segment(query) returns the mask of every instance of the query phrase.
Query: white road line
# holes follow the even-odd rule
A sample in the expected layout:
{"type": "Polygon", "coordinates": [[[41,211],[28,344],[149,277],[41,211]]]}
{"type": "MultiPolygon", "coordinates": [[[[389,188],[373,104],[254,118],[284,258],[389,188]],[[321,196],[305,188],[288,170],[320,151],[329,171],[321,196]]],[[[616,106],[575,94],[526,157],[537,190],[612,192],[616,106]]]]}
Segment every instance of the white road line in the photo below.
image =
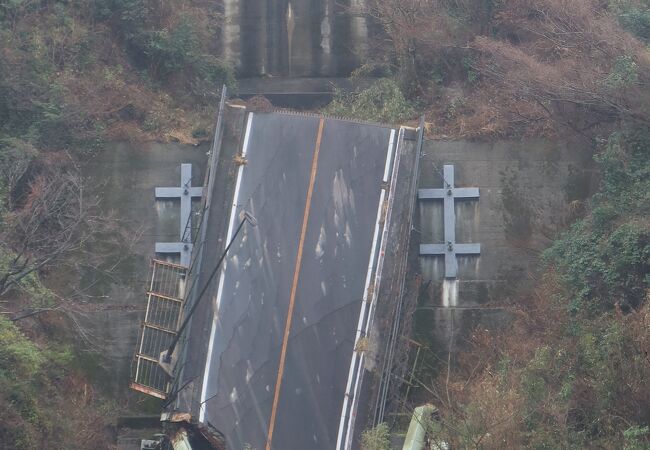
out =
{"type": "MultiPolygon", "coordinates": [[[[205,402],[207,397],[207,391],[211,365],[213,348],[216,330],[217,320],[217,316],[222,294],[225,274],[224,273],[227,263],[225,261],[221,271],[217,293],[215,310],[214,310],[207,356],[202,385],[200,400],[200,405],[199,422],[204,422],[205,418],[206,408],[205,402]]],[[[244,164],[239,166],[238,171],[232,207],[231,208],[230,219],[225,243],[227,243],[231,240],[235,222],[238,203],[239,192],[243,175],[244,164]]],[[[246,156],[249,143],[254,113],[249,113],[243,146],[241,156],[246,156]]]]}
{"type": "MultiPolygon", "coordinates": [[[[371,280],[378,240],[381,215],[386,190],[382,188],[378,207],[369,263],[364,287],[362,303],[360,313],[354,345],[355,347],[352,354],[351,359],[346,387],[340,419],[337,440],[336,449],[340,450],[344,431],[352,383],[355,371],[355,362],[362,362],[356,349],[364,324],[367,306],[368,288],[371,280]]],[[[383,181],[387,181],[394,144],[395,130],[391,130],[385,165],[383,181]]],[[[359,380],[357,376],[355,386],[355,390],[359,380]]],[[[357,371],[360,367],[356,367],[357,371]]]]}
{"type": "MultiPolygon", "coordinates": [[[[369,336],[369,330],[374,318],[374,314],[376,309],[379,287],[383,270],[383,266],[389,228],[392,209],[392,196],[396,190],[396,186],[398,167],[400,159],[400,153],[396,153],[393,163],[392,177],[389,192],[389,206],[386,212],[380,245],[380,252],[373,285],[373,295],[370,304],[370,309],[364,330],[365,336],[369,336]]],[[[363,382],[361,375],[363,371],[363,365],[366,353],[362,353],[360,359],[354,391],[350,411],[350,419],[348,423],[344,448],[347,450],[351,448],[352,444],[354,426],[359,398],[358,392],[363,382]]],[[[399,133],[397,141],[397,149],[403,141],[404,129],[402,128],[399,133]]],[[[387,181],[387,174],[384,179],[387,181]]]]}
{"type": "Polygon", "coordinates": [[[389,143],[387,159],[386,158],[385,168],[384,172],[383,179],[384,182],[388,181],[388,177],[391,166],[390,161],[391,161],[394,147],[395,132],[394,128],[391,132],[389,143]]]}

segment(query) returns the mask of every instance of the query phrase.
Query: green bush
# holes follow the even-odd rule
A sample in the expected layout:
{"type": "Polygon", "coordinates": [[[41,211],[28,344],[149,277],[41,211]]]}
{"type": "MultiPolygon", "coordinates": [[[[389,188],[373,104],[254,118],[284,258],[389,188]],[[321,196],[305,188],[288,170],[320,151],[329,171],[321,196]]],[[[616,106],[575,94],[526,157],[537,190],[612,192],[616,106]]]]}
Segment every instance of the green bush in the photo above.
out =
{"type": "Polygon", "coordinates": [[[631,427],[624,431],[625,446],[623,450],[650,450],[650,443],[648,443],[648,438],[650,435],[650,427],[646,426],[642,427],[636,425],[631,427]]]}
{"type": "Polygon", "coordinates": [[[623,88],[629,86],[638,82],[638,65],[632,55],[624,55],[617,58],[613,67],[612,71],[606,79],[606,84],[613,88],[623,88]]]}
{"type": "Polygon", "coordinates": [[[70,345],[51,340],[47,346],[42,345],[38,346],[20,331],[18,327],[4,316],[0,316],[0,408],[3,412],[0,422],[0,441],[11,443],[11,449],[28,450],[48,448],[59,448],[74,449],[80,448],[71,427],[70,417],[75,413],[68,411],[64,421],[60,416],[63,407],[81,407],[68,392],[61,392],[56,384],[72,373],[80,355],[73,351],[70,345]]]}
{"type": "Polygon", "coordinates": [[[81,113],[77,106],[66,103],[64,89],[57,78],[57,68],[47,55],[51,50],[41,42],[42,37],[35,34],[21,40],[12,38],[9,34],[4,35],[0,29],[0,49],[16,56],[6,66],[0,65],[0,138],[17,138],[42,149],[74,149],[95,146],[98,142],[98,132],[92,127],[94,120],[81,113]]]}
{"type": "Polygon", "coordinates": [[[611,0],[610,7],[617,16],[622,26],[646,42],[650,41],[650,0],[611,0]]]}
{"type": "Polygon", "coordinates": [[[179,13],[174,10],[174,1],[164,6],[153,0],[111,0],[107,2],[97,1],[94,15],[100,20],[107,21],[124,42],[134,64],[148,71],[152,78],[163,82],[167,81],[173,76],[176,84],[180,81],[183,86],[177,86],[180,90],[191,93],[197,100],[216,97],[222,84],[234,85],[234,76],[232,70],[215,57],[209,43],[215,39],[216,27],[213,31],[197,25],[195,17],[188,13],[183,12],[179,13]]]}
{"type": "Polygon", "coordinates": [[[39,423],[36,386],[31,383],[40,377],[40,371],[46,360],[38,348],[15,327],[13,323],[0,315],[0,407],[9,412],[8,421],[0,420],[0,436],[3,440],[12,439],[17,449],[30,449],[37,448],[36,442],[38,434],[37,428],[39,423]]]}
{"type": "Polygon", "coordinates": [[[534,357],[528,364],[522,374],[522,387],[529,403],[535,407],[547,397],[548,393],[548,389],[546,382],[545,375],[550,368],[553,362],[550,348],[545,346],[536,350],[534,357]]]}
{"type": "Polygon", "coordinates": [[[361,450],[391,450],[390,438],[390,434],[388,426],[386,423],[381,423],[377,427],[363,431],[361,438],[361,450]]]}
{"type": "Polygon", "coordinates": [[[181,21],[171,29],[150,30],[144,33],[145,41],[143,47],[143,51],[157,69],[162,77],[166,77],[175,72],[183,69],[187,66],[193,66],[201,56],[200,40],[188,17],[183,17],[181,21]]]}
{"type": "Polygon", "coordinates": [[[638,323],[637,314],[620,315],[643,308],[650,282],[650,225],[647,219],[650,209],[650,135],[647,130],[636,128],[613,134],[604,151],[595,158],[603,169],[600,191],[591,200],[590,213],[559,238],[545,254],[546,261],[553,266],[563,286],[553,302],[564,303],[571,314],[560,322],[542,331],[545,344],[528,359],[516,376],[518,394],[523,400],[526,448],[587,448],[597,441],[596,447],[609,448],[624,435],[626,449],[647,449],[647,429],[629,426],[635,423],[646,424],[647,396],[644,380],[647,376],[647,364],[643,348],[645,337],[638,328],[627,328],[624,323],[638,323]]]}
{"type": "Polygon", "coordinates": [[[14,324],[0,314],[0,371],[5,378],[16,382],[26,380],[39,371],[45,359],[38,348],[16,328],[14,324]]]}
{"type": "Polygon", "coordinates": [[[414,107],[404,96],[397,83],[392,79],[385,78],[376,82],[370,87],[358,93],[347,93],[340,91],[336,91],[334,99],[325,109],[326,114],[364,120],[381,122],[396,123],[411,118],[415,113],[414,107]]]}
{"type": "Polygon", "coordinates": [[[645,300],[646,290],[650,285],[650,226],[647,220],[650,209],[650,135],[647,130],[638,129],[612,135],[605,151],[596,157],[602,168],[602,180],[600,192],[593,197],[591,214],[571,227],[545,254],[546,261],[558,267],[562,279],[574,294],[573,307],[585,306],[593,311],[609,309],[618,303],[623,309],[636,308],[645,300]]]}

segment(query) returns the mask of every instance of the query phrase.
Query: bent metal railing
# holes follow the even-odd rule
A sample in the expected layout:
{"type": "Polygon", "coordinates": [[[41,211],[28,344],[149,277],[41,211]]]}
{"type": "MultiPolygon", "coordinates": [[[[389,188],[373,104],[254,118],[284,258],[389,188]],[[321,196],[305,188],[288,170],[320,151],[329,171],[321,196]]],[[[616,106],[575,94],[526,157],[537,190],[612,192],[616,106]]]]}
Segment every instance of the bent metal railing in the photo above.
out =
{"type": "Polygon", "coordinates": [[[153,259],[147,293],[147,303],[145,317],[142,323],[138,348],[134,360],[132,371],[132,381],[130,387],[135,390],[160,398],[166,398],[171,386],[169,376],[158,363],[161,352],[166,350],[177,333],[182,317],[183,301],[187,271],[187,267],[164,261],[153,259]]]}

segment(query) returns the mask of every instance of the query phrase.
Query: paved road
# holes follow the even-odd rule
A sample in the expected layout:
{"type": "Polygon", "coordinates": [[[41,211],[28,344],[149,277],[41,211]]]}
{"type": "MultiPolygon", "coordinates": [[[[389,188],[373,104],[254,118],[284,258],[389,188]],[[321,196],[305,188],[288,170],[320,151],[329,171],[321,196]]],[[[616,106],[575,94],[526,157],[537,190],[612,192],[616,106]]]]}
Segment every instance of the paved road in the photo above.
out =
{"type": "Polygon", "coordinates": [[[238,449],[247,444],[262,450],[269,441],[278,450],[332,449],[336,447],[339,425],[371,252],[379,212],[379,201],[392,132],[389,128],[300,115],[256,113],[249,115],[243,147],[247,163],[239,168],[232,211],[223,211],[230,215],[230,235],[239,222],[238,213],[245,209],[257,217],[257,228],[246,226],[230,253],[213,299],[218,312],[210,333],[208,355],[201,396],[204,406],[199,419],[214,425],[224,433],[231,448],[238,449]]]}

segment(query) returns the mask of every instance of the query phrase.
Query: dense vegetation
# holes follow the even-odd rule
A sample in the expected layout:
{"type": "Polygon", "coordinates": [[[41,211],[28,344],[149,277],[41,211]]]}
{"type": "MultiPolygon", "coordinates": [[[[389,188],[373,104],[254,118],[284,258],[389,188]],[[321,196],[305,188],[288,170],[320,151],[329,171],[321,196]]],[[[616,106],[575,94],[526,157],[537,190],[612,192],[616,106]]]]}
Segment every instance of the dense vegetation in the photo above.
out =
{"type": "Polygon", "coordinates": [[[28,0],[3,0],[0,4],[0,107],[1,131],[5,135],[27,140],[38,148],[59,149],[91,148],[103,136],[123,138],[146,130],[158,138],[191,138],[191,133],[208,120],[221,82],[231,80],[231,74],[214,56],[220,19],[215,5],[198,2],[131,0],[96,1],[88,0],[36,2],[28,0]],[[189,118],[199,124],[189,125],[189,118]]]}
{"type": "MultiPolygon", "coordinates": [[[[585,0],[474,0],[419,2],[372,0],[370,11],[383,25],[393,52],[378,52],[368,68],[384,67],[405,97],[394,96],[391,85],[386,83],[355,97],[341,96],[335,104],[338,115],[366,108],[369,94],[374,99],[389,98],[398,113],[404,102],[426,113],[429,134],[465,137],[521,136],[576,137],[589,144],[601,173],[600,189],[586,204],[575,205],[581,217],[543,253],[543,277],[530,292],[513,306],[513,324],[503,331],[474,330],[471,345],[452,366],[438,371],[424,368],[420,374],[430,400],[440,409],[440,419],[430,435],[457,448],[528,448],[535,449],[590,448],[650,449],[650,224],[650,101],[648,85],[650,78],[650,3],[646,0],[613,0],[609,2],[585,0]]],[[[384,428],[365,433],[365,449],[388,449],[384,428]]]]}
{"type": "MultiPolygon", "coordinates": [[[[625,448],[629,450],[650,449],[650,312],[648,304],[650,261],[650,0],[368,0],[366,12],[383,28],[384,36],[355,76],[382,74],[383,78],[359,95],[340,93],[326,111],[333,114],[395,123],[425,113],[428,136],[479,138],[536,136],[558,138],[578,136],[590,144],[603,176],[598,194],[580,208],[581,216],[544,254],[543,279],[517,305],[512,326],[502,332],[474,332],[473,345],[447,373],[428,373],[428,390],[440,413],[440,426],[432,427],[432,434],[458,448],[625,448]]],[[[220,82],[232,82],[231,72],[215,57],[221,20],[216,2],[169,0],[0,0],[0,299],[3,312],[49,310],[53,313],[12,321],[0,315],[0,441],[15,443],[15,448],[91,448],[89,442],[105,442],[107,400],[95,395],[81,366],[66,317],[59,314],[64,301],[42,282],[48,268],[82,249],[94,230],[107,225],[80,196],[83,185],[76,163],[100,150],[104,139],[173,139],[191,143],[206,135],[220,82]],[[63,421],[56,411],[67,411],[63,421]]],[[[387,448],[389,429],[385,426],[364,435],[364,449],[387,448]]]]}
{"type": "Polygon", "coordinates": [[[0,417],[0,434],[3,443],[1,448],[23,449],[60,448],[85,450],[89,448],[107,448],[111,439],[110,429],[105,426],[114,418],[116,408],[104,399],[98,407],[95,397],[95,390],[89,380],[79,374],[79,361],[73,350],[61,338],[44,343],[36,343],[23,334],[10,320],[0,316],[0,403],[4,411],[0,417]]]}
{"type": "Polygon", "coordinates": [[[93,365],[79,341],[79,324],[75,321],[76,299],[59,297],[56,286],[75,282],[74,272],[80,264],[65,266],[70,254],[90,265],[93,256],[84,252],[87,243],[100,230],[114,232],[108,218],[97,215],[96,202],[84,195],[84,183],[77,166],[101,150],[105,139],[172,140],[191,142],[207,137],[221,84],[232,80],[231,73],[215,57],[220,18],[215,2],[132,0],[0,0],[0,313],[0,447],[16,449],[64,448],[69,449],[108,448],[112,439],[105,434],[117,408],[90,383],[88,369],[93,365]],[[55,267],[69,278],[47,283],[43,281],[55,267]]]}
{"type": "Polygon", "coordinates": [[[650,366],[647,351],[650,346],[648,292],[650,265],[650,200],[648,193],[650,154],[646,131],[640,134],[614,134],[603,152],[598,156],[603,174],[601,191],[590,201],[589,212],[556,241],[545,253],[546,269],[544,279],[518,309],[513,325],[507,332],[476,331],[473,335],[473,348],[461,357],[450,381],[440,378],[437,382],[438,392],[451,391],[450,397],[440,394],[444,423],[449,427],[437,435],[466,448],[610,448],[645,449],[650,445],[650,389],[648,385],[650,366]]]}
{"type": "MultiPolygon", "coordinates": [[[[647,2],[634,0],[613,1],[608,4],[583,0],[570,2],[558,0],[511,1],[479,0],[441,0],[426,2],[403,2],[399,0],[371,0],[367,12],[384,26],[386,40],[377,40],[370,59],[353,75],[386,74],[397,83],[406,99],[406,106],[386,81],[359,96],[357,104],[350,96],[342,95],[335,104],[348,105],[348,114],[359,113],[368,115],[361,106],[386,99],[391,114],[408,111],[408,105],[426,113],[430,136],[476,137],[513,136],[556,136],[563,133],[572,133],[589,138],[606,137],[619,126],[621,119],[648,125],[648,92],[645,88],[650,65],[646,39],[647,2]]],[[[338,105],[335,113],[346,113],[338,105]]]]}

